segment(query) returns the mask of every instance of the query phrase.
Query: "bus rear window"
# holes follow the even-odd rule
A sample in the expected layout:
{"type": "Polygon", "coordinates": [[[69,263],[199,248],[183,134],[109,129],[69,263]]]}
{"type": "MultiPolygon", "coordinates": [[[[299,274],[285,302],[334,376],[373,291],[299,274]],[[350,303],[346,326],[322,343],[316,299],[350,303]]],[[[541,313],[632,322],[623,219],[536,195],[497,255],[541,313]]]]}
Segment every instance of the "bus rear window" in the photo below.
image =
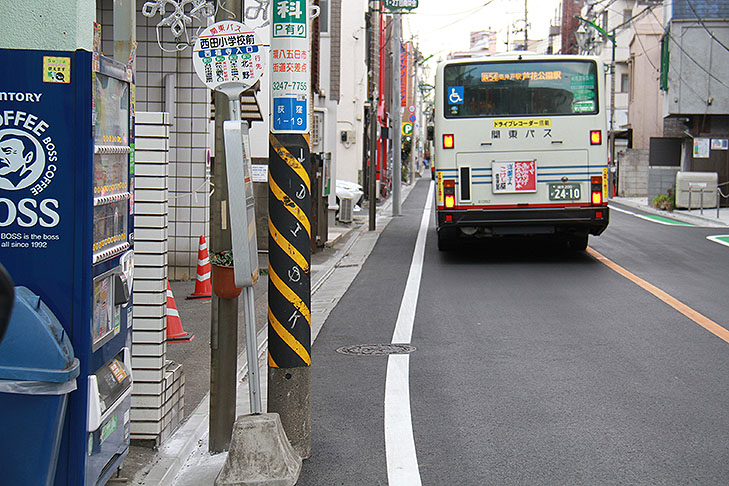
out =
{"type": "Polygon", "coordinates": [[[596,63],[589,61],[520,61],[516,62],[500,62],[457,64],[446,66],[444,70],[444,110],[446,118],[537,115],[571,115],[594,114],[598,112],[597,74],[596,63]]]}

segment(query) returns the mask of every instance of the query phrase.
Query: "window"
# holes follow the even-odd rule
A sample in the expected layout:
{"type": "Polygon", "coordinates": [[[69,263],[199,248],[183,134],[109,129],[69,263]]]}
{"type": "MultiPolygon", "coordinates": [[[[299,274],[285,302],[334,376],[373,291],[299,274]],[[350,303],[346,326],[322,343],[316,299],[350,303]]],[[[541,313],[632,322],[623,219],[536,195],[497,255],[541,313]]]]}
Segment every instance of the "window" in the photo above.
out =
{"type": "Polygon", "coordinates": [[[631,20],[632,16],[632,10],[630,9],[624,9],[623,12],[623,18],[622,23],[625,24],[629,22],[631,20]]]}
{"type": "Polygon", "coordinates": [[[627,73],[623,73],[622,75],[621,73],[620,84],[620,92],[623,93],[628,93],[629,91],[629,76],[627,73]]]}
{"type": "Polygon", "coordinates": [[[602,17],[601,21],[602,25],[602,27],[606,32],[608,29],[608,11],[606,10],[605,9],[602,13],[602,17]]]}
{"type": "Polygon", "coordinates": [[[319,3],[320,8],[319,23],[320,29],[320,33],[325,34],[329,34],[329,0],[320,0],[319,3]]]}
{"type": "Polygon", "coordinates": [[[444,103],[446,118],[457,118],[501,116],[595,114],[599,111],[597,91],[597,68],[595,62],[583,61],[522,61],[520,62],[478,63],[455,64],[446,66],[444,74],[444,103]]]}

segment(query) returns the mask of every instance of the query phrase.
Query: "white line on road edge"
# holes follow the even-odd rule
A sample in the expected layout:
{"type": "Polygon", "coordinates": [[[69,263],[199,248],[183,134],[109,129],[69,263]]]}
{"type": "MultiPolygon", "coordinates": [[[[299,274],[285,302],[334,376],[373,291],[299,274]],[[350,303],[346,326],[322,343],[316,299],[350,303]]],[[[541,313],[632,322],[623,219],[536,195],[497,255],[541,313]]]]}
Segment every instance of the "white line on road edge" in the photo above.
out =
{"type": "Polygon", "coordinates": [[[729,235],[715,235],[705,237],[709,240],[714,242],[725,246],[729,246],[729,242],[725,240],[729,239],[729,235]]]}
{"type": "MultiPolygon", "coordinates": [[[[388,484],[394,486],[421,486],[421,482],[412,427],[409,387],[409,355],[389,355],[385,389],[385,412],[384,421],[388,484]]],[[[423,266],[425,243],[432,208],[434,184],[431,180],[405,289],[391,343],[408,344],[411,340],[423,266]]]]}
{"type": "Polygon", "coordinates": [[[609,209],[616,211],[626,214],[651,222],[669,226],[686,226],[686,224],[677,224],[659,220],[652,218],[652,217],[633,212],[620,208],[611,205],[609,209]]]}

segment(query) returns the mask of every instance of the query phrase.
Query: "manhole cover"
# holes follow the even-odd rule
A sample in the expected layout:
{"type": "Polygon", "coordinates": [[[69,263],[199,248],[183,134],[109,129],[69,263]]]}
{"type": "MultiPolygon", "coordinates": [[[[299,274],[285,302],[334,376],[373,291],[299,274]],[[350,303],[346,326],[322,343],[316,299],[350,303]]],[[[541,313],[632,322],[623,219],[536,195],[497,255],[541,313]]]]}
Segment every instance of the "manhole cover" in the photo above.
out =
{"type": "Polygon", "coordinates": [[[409,354],[417,349],[415,347],[407,344],[366,344],[364,345],[359,345],[347,346],[339,348],[336,351],[341,354],[359,356],[373,356],[397,354],[409,354]]]}

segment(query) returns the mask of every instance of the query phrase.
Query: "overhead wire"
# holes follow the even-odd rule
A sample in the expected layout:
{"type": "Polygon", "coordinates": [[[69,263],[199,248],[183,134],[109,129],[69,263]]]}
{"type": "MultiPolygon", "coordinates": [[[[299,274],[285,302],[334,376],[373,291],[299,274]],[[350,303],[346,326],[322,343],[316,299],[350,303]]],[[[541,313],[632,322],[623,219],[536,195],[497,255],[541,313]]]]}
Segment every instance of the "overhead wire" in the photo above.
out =
{"type": "Polygon", "coordinates": [[[642,51],[650,65],[658,72],[660,72],[660,68],[659,68],[652,62],[651,58],[646,49],[644,45],[640,35],[634,23],[631,26],[635,34],[635,37],[640,45],[642,51]]]}
{"type": "Polygon", "coordinates": [[[682,52],[685,56],[689,59],[698,67],[710,77],[729,90],[729,86],[725,83],[719,78],[714,75],[697,61],[683,48],[682,44],[675,39],[670,30],[665,27],[652,10],[651,9],[651,13],[658,22],[664,29],[665,33],[682,52]]]}
{"type": "Polygon", "coordinates": [[[457,20],[439,27],[430,31],[431,33],[439,31],[458,23],[467,19],[472,15],[493,3],[496,0],[489,0],[480,6],[473,9],[467,12],[467,15],[457,20]]]}
{"type": "Polygon", "coordinates": [[[686,0],[689,6],[696,17],[699,23],[714,41],[715,41],[722,47],[729,52],[729,48],[716,37],[713,32],[711,32],[705,24],[703,20],[699,15],[692,3],[691,0],[686,0]]]}
{"type": "MultiPolygon", "coordinates": [[[[699,99],[703,99],[702,95],[697,92],[690,83],[687,83],[683,77],[677,72],[675,68],[672,70],[669,65],[669,71],[668,75],[674,79],[678,78],[679,80],[683,81],[687,88],[696,95],[699,99]],[[672,71],[674,76],[671,76],[672,71]]],[[[646,58],[646,59],[655,70],[660,73],[660,68],[655,65],[652,61],[649,55],[634,24],[633,29],[636,35],[635,36],[637,39],[646,58]]],[[[663,27],[660,23],[661,27],[663,27]]]]}

